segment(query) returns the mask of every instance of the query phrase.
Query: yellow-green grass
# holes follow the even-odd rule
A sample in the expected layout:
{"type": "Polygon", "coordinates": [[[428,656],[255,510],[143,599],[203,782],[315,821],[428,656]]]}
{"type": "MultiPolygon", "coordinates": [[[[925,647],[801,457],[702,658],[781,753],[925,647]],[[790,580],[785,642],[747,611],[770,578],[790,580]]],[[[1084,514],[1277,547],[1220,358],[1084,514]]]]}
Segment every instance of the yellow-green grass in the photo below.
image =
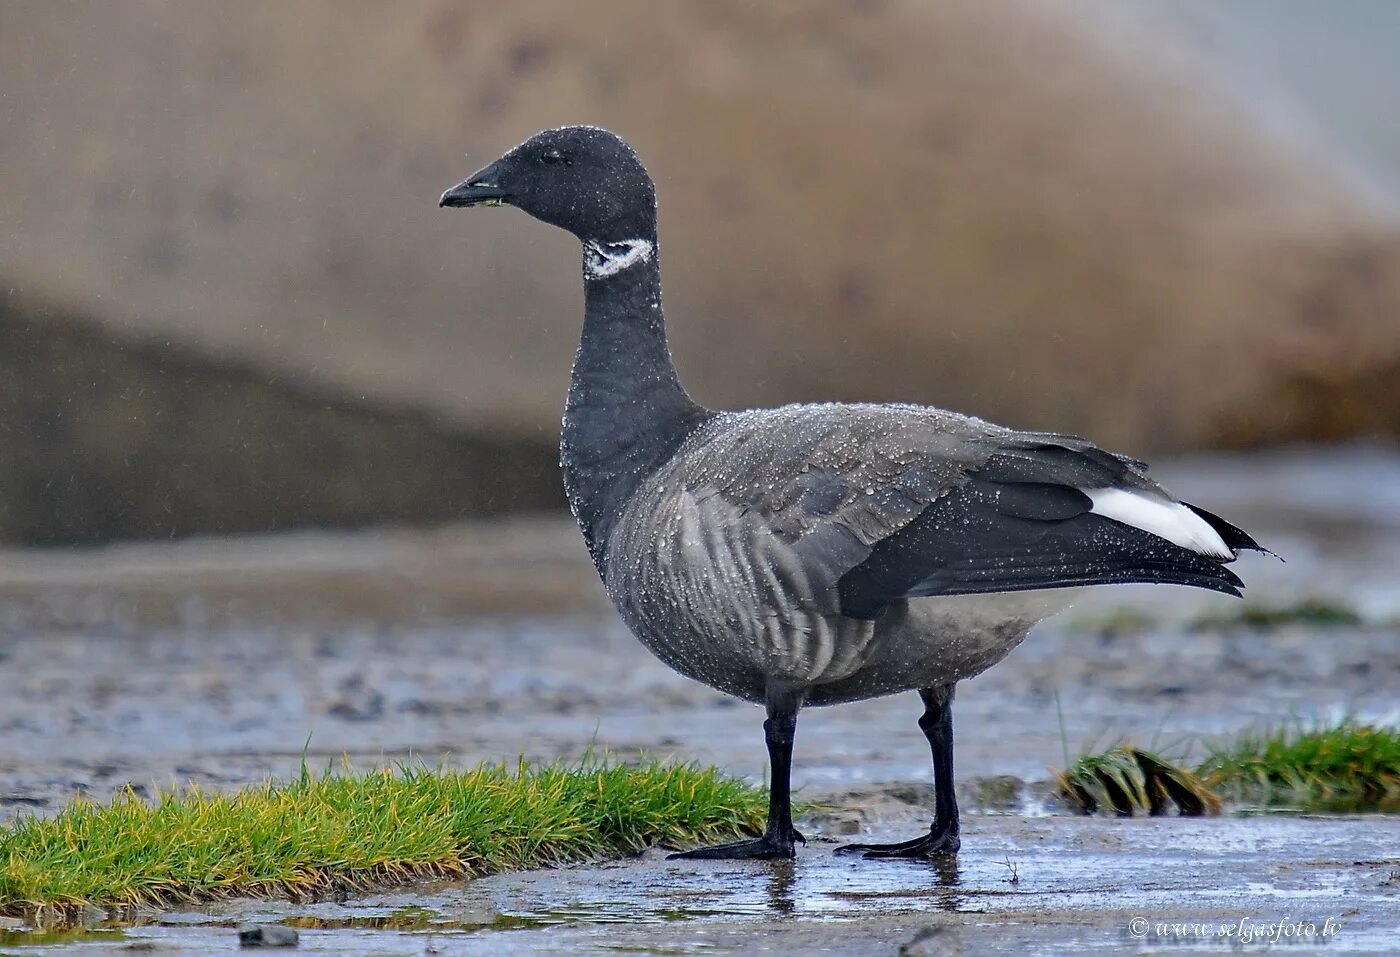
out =
{"type": "Polygon", "coordinates": [[[1346,718],[1330,724],[1292,725],[1270,731],[1249,733],[1213,751],[1198,769],[1210,785],[1221,789],[1234,800],[1268,806],[1339,812],[1375,811],[1400,812],[1400,731],[1346,718]]]}
{"type": "Polygon", "coordinates": [[[758,831],[766,809],[764,792],[709,768],[647,764],[635,767],[588,761],[575,767],[484,765],[464,772],[402,767],[361,775],[304,773],[292,783],[270,783],[227,794],[209,794],[192,788],[145,801],[128,792],[105,806],[79,800],[51,818],[24,818],[0,828],[0,913],[24,916],[72,913],[87,905],[108,908],[173,905],[236,896],[314,897],[326,892],[429,877],[467,877],[506,869],[559,864],[639,850],[655,844],[680,846],[758,831]]]}
{"type": "Polygon", "coordinates": [[[1084,754],[1067,769],[1055,774],[1059,792],[1084,813],[1112,813],[1121,816],[1164,814],[1174,804],[1181,815],[1192,816],[1221,813],[1222,804],[1218,796],[1193,772],[1156,753],[1119,743],[1101,752],[1084,754]]]}

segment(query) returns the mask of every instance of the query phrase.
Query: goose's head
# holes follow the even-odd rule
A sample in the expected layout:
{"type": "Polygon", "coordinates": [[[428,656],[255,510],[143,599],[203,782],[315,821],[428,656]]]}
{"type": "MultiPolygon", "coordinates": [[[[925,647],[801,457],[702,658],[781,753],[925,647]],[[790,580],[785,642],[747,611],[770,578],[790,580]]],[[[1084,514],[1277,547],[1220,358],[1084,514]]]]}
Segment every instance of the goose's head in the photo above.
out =
{"type": "Polygon", "coordinates": [[[514,206],[545,222],[570,231],[584,241],[617,241],[647,236],[655,231],[655,192],[651,179],[634,151],[621,137],[597,127],[573,126],[539,132],[440,196],[441,207],[514,206]]]}

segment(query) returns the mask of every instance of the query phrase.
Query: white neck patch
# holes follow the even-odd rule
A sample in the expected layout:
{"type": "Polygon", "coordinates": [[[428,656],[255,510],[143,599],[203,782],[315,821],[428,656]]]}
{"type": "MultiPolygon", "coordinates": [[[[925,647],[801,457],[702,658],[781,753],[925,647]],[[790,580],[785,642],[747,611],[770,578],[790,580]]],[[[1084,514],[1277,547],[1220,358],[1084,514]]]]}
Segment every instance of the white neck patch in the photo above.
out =
{"type": "Polygon", "coordinates": [[[634,265],[650,261],[654,252],[654,244],[641,238],[608,243],[589,241],[584,244],[584,269],[586,278],[593,279],[608,278],[634,265]]]}

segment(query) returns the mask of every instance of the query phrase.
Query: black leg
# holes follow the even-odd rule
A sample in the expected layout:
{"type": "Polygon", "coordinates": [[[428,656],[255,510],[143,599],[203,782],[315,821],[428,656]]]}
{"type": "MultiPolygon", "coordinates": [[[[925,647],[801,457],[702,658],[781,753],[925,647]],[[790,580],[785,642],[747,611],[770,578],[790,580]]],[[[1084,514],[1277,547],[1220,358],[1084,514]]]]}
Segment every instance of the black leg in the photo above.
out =
{"type": "Polygon", "coordinates": [[[930,745],[933,760],[935,799],[935,817],[929,833],[913,840],[892,844],[853,844],[838,848],[838,853],[864,852],[866,857],[897,857],[924,858],[957,853],[960,847],[959,820],[953,774],[953,731],[951,713],[954,684],[919,691],[926,709],[918,722],[930,745]]]}
{"type": "Polygon", "coordinates": [[[764,728],[771,770],[769,813],[765,832],[760,838],[702,848],[670,855],[668,859],[785,859],[795,857],[795,841],[805,843],[805,838],[792,825],[790,785],[791,760],[798,706],[798,702],[789,696],[771,694],[764,728]]]}

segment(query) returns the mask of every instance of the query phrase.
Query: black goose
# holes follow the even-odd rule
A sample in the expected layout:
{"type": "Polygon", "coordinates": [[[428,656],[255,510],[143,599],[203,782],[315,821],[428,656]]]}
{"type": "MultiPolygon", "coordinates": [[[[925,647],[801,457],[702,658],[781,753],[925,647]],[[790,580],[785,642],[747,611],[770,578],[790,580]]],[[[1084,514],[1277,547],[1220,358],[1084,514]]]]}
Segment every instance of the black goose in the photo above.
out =
{"type": "Polygon", "coordinates": [[[1077,587],[1118,582],[1173,582],[1238,595],[1243,582],[1225,567],[1244,549],[1262,550],[1246,532],[1203,510],[1180,502],[1144,475],[1145,465],[1072,436],[1015,431],[957,413],[909,405],[806,405],[720,413],[695,404],[677,379],[664,335],[654,185],[636,154],[621,137],[591,126],[541,131],[440,197],[441,206],[510,205],[572,233],[582,242],[585,316],[562,428],[562,467],[569,501],[607,591],[630,629],[661,660],[684,675],[765,708],[772,783],[768,823],[762,837],[676,855],[695,858],[790,858],[801,836],[791,822],[789,776],[798,710],[917,689],[926,709],[918,722],[932,748],[936,805],[930,833],[900,844],[849,846],[872,856],[924,857],[958,851],[959,824],[953,784],[951,706],[955,685],[1003,659],[1039,620],[1068,606],[1077,587]]]}

